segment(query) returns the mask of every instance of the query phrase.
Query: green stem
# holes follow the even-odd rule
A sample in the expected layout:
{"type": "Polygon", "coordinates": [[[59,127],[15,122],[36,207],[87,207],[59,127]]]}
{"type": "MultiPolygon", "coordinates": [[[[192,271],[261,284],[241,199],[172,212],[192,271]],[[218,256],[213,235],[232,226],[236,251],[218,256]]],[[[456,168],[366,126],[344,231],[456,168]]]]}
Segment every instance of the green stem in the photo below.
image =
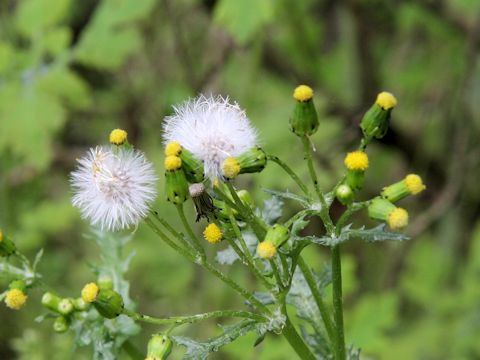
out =
{"type": "Polygon", "coordinates": [[[276,156],[270,155],[268,155],[267,158],[272,161],[278,164],[297,184],[305,194],[310,198],[310,194],[307,187],[301,180],[295,172],[285,163],[276,156]]]}
{"type": "Polygon", "coordinates": [[[303,258],[299,256],[297,261],[298,265],[302,272],[307,283],[311,290],[314,299],[316,303],[323,321],[329,339],[332,344],[336,343],[335,342],[334,333],[334,327],[328,311],[327,307],[324,302],[321,295],[316,283],[314,276],[311,270],[303,258]]]}
{"type": "Polygon", "coordinates": [[[343,314],[342,293],[341,257],[340,252],[340,245],[332,246],[332,266],[333,308],[333,312],[335,323],[336,336],[335,347],[336,360],[346,360],[344,332],[343,314]]]}
{"type": "Polygon", "coordinates": [[[241,287],[235,282],[230,278],[217,269],[204,258],[200,258],[179,246],[173,241],[159,228],[154,224],[150,218],[146,218],[145,221],[154,232],[172,248],[191,261],[203,267],[208,271],[231,287],[234,290],[247,300],[251,302],[253,305],[267,313],[270,313],[270,310],[257,299],[256,299],[252,293],[246,290],[241,287]]]}
{"type": "MultiPolygon", "coordinates": [[[[234,232],[240,243],[243,250],[243,254],[245,258],[246,263],[252,270],[259,281],[262,282],[267,289],[272,289],[272,284],[262,275],[260,271],[257,267],[253,258],[243,237],[236,221],[229,206],[226,207],[230,222],[233,228],[234,232]]],[[[240,256],[242,253],[238,247],[235,243],[233,238],[230,243],[232,247],[237,253],[240,256]]]]}
{"type": "Polygon", "coordinates": [[[180,217],[185,229],[187,232],[191,240],[193,245],[197,250],[202,257],[205,258],[206,256],[205,251],[197,237],[193,231],[187,219],[186,218],[183,207],[183,204],[180,204],[176,206],[180,217]]]}
{"type": "Polygon", "coordinates": [[[309,171],[316,193],[321,205],[321,209],[319,214],[326,228],[328,234],[334,234],[335,228],[331,219],[328,212],[329,210],[327,203],[323,194],[320,190],[316,173],[314,168],[313,163],[311,152],[311,148],[309,140],[306,136],[301,137],[304,148],[304,153],[307,163],[309,171]]]}
{"type": "Polygon", "coordinates": [[[183,244],[183,246],[191,250],[195,250],[191,243],[186,240],[182,234],[177,231],[164,219],[160,217],[156,211],[151,211],[152,214],[158,222],[159,222],[174,236],[183,244]]]}
{"type": "Polygon", "coordinates": [[[161,325],[174,324],[179,325],[187,323],[195,323],[204,320],[212,318],[223,317],[232,317],[253,319],[262,322],[266,321],[266,317],[250,312],[246,311],[228,310],[221,310],[204,313],[188,316],[182,316],[163,318],[158,318],[146,315],[140,314],[136,312],[124,309],[123,314],[128,316],[137,321],[140,321],[152,324],[161,325]]]}
{"type": "Polygon", "coordinates": [[[301,360],[315,360],[316,358],[300,336],[294,327],[289,318],[285,307],[284,305],[283,312],[286,317],[285,326],[282,333],[283,335],[297,354],[301,360]]]}

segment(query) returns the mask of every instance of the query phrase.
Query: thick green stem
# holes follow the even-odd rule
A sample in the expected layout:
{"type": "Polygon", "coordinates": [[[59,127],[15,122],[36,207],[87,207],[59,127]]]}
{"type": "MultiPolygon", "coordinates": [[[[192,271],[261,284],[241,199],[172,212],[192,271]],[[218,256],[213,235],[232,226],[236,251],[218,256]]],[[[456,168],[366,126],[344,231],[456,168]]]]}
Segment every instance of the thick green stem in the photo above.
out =
{"type": "Polygon", "coordinates": [[[196,249],[201,255],[201,256],[205,258],[206,257],[205,252],[205,251],[197,237],[193,231],[187,219],[186,218],[183,207],[183,204],[181,204],[176,206],[180,217],[183,224],[191,240],[193,245],[196,249]]]}
{"type": "Polygon", "coordinates": [[[246,311],[228,310],[221,310],[198,314],[190,316],[182,316],[163,318],[158,318],[146,315],[140,314],[136,312],[125,309],[124,310],[123,314],[128,316],[135,320],[158,325],[174,324],[179,325],[186,323],[195,323],[204,320],[212,318],[225,317],[232,317],[253,319],[262,322],[266,321],[266,317],[250,312],[246,311]]]}
{"type": "Polygon", "coordinates": [[[297,184],[304,193],[310,198],[310,194],[307,187],[301,180],[295,172],[285,163],[276,156],[268,155],[267,158],[272,161],[278,164],[297,184]]]}
{"type": "Polygon", "coordinates": [[[327,308],[318,289],[314,276],[311,270],[304,260],[300,255],[297,261],[298,265],[301,270],[308,285],[311,290],[313,297],[316,303],[323,321],[329,339],[332,344],[336,344],[335,343],[334,327],[327,308]]]}
{"type": "Polygon", "coordinates": [[[297,354],[301,360],[314,360],[316,359],[314,355],[305,343],[296,330],[290,320],[286,311],[286,308],[284,307],[283,311],[286,318],[285,326],[282,333],[283,335],[297,354]]]}
{"type": "Polygon", "coordinates": [[[336,338],[335,345],[335,356],[336,360],[346,360],[344,332],[343,315],[342,292],[341,258],[340,251],[340,245],[337,245],[332,248],[332,266],[333,308],[333,312],[335,323],[336,338]]]}

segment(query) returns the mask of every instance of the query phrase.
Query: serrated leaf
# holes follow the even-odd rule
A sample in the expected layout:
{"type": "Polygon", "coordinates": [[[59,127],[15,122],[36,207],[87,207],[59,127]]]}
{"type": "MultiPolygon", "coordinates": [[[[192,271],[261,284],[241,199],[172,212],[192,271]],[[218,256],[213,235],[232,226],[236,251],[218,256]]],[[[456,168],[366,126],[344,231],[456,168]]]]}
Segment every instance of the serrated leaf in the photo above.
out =
{"type": "MultiPolygon", "coordinates": [[[[185,347],[186,349],[183,359],[200,360],[206,359],[211,353],[216,352],[223,346],[230,343],[239,337],[246,335],[248,332],[255,331],[259,332],[260,325],[255,320],[244,320],[231,326],[227,326],[223,327],[223,334],[209,339],[203,342],[199,342],[190,338],[179,336],[173,336],[172,339],[177,344],[185,347]]],[[[263,333],[259,333],[260,337],[263,333]]]]}
{"type": "Polygon", "coordinates": [[[339,238],[339,242],[344,242],[349,240],[353,238],[358,238],[370,242],[391,240],[396,241],[403,241],[411,239],[407,235],[400,233],[388,231],[385,231],[385,224],[382,224],[374,228],[366,229],[363,227],[359,229],[352,229],[349,227],[344,228],[339,238]]]}
{"type": "Polygon", "coordinates": [[[215,260],[220,264],[223,265],[232,265],[235,261],[239,259],[238,255],[236,253],[233,249],[233,248],[229,246],[225,249],[217,252],[215,260]]]}

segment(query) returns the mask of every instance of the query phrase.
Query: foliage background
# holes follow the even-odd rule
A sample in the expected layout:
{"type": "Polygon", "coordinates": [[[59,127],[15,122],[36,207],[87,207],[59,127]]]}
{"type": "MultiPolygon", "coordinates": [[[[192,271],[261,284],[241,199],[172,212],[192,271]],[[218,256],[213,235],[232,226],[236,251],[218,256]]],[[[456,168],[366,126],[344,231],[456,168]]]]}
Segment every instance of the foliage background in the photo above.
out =
{"type": "MultiPolygon", "coordinates": [[[[42,247],[46,253],[40,267],[46,282],[63,295],[77,294],[84,283],[92,279],[89,263],[98,262],[96,244],[82,236],[89,230],[69,201],[68,173],[88,146],[105,142],[107,133],[116,126],[127,129],[131,143],[144,150],[162,174],[161,119],[171,112],[171,105],[202,92],[227,94],[240,103],[260,132],[265,148],[293,165],[300,174],[308,175],[301,158],[301,146],[289,132],[287,120],[292,109],[291,90],[301,82],[314,86],[322,126],[314,138],[322,188],[330,187],[341,172],[344,153],[355,147],[359,138],[358,121],[381,89],[393,92],[400,101],[387,136],[371,148],[371,165],[362,197],[371,198],[384,186],[412,171],[422,174],[429,190],[417,198],[406,201],[412,221],[406,232],[414,238],[409,243],[373,245],[354,242],[345,249],[344,263],[347,341],[363,348],[363,356],[375,359],[480,359],[480,247],[479,128],[480,70],[477,63],[480,43],[480,2],[472,0],[302,0],[175,0],[0,0],[0,228],[13,235],[20,249],[31,256],[42,247]]],[[[141,226],[128,246],[135,253],[129,274],[132,297],[142,312],[160,316],[238,307],[240,301],[223,285],[178,257],[141,226]]],[[[17,313],[0,306],[0,359],[89,359],[89,349],[72,350],[72,336],[54,334],[48,323],[36,323],[41,292],[32,293],[27,308],[17,313]]],[[[253,350],[253,337],[246,336],[211,357],[217,359],[290,359],[294,357],[284,340],[271,336],[253,350]]],[[[261,188],[293,188],[291,181],[271,165],[262,174],[242,179],[260,203],[268,197],[261,188]]],[[[200,338],[215,335],[219,330],[214,320],[182,330],[200,338]]],[[[329,252],[319,247],[306,254],[310,263],[320,271],[329,252]]],[[[160,213],[177,224],[161,195],[156,205],[160,213]]],[[[146,327],[134,342],[142,349],[154,327],[146,327]]],[[[238,266],[230,270],[240,281],[253,283],[238,266]]],[[[287,204],[286,215],[296,211],[292,204],[287,204]]],[[[181,358],[181,349],[174,350],[173,359],[181,358]]],[[[2,290],[9,279],[0,277],[2,290]]],[[[320,231],[319,223],[307,230],[320,231]]],[[[340,211],[338,203],[331,213],[340,211]]]]}

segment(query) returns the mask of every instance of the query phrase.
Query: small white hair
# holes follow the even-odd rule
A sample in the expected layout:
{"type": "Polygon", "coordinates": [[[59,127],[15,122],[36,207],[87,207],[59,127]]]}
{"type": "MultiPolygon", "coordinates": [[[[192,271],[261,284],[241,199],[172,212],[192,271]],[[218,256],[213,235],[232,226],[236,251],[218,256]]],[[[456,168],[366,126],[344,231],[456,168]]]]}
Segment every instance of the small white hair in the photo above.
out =
{"type": "Polygon", "coordinates": [[[100,146],[89,150],[86,156],[78,160],[78,168],[70,174],[70,181],[74,194],[72,200],[73,205],[80,209],[82,217],[88,219],[92,225],[99,226],[103,230],[115,231],[137,225],[141,219],[148,215],[149,205],[156,197],[156,177],[153,166],[140,151],[122,148],[115,149],[100,146]]]}
{"type": "Polygon", "coordinates": [[[174,114],[169,116],[165,117],[163,126],[164,134],[164,144],[174,141],[178,142],[198,159],[204,162],[205,176],[211,180],[220,179],[222,174],[222,164],[227,157],[238,156],[257,145],[257,132],[251,125],[245,113],[236,102],[230,103],[228,97],[216,96],[217,97],[200,95],[196,98],[187,101],[178,106],[174,106],[174,114]]]}

